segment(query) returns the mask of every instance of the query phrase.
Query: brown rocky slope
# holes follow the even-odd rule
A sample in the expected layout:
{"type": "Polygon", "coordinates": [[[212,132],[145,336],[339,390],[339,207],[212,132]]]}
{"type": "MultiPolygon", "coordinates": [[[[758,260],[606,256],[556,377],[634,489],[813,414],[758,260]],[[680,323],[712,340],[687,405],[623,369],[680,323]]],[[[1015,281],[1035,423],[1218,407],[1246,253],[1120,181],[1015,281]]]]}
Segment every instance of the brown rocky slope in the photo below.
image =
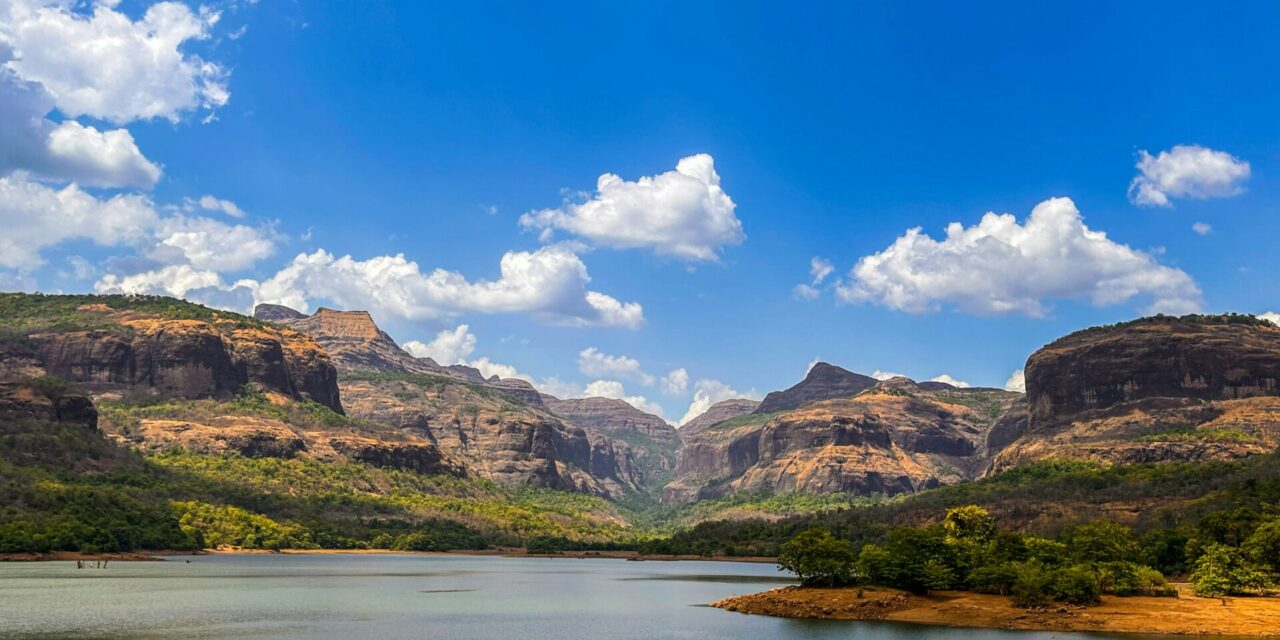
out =
{"type": "Polygon", "coordinates": [[[1280,439],[1280,327],[1248,316],[1149,317],[1113,326],[1088,329],[1065,336],[1032,354],[1025,367],[1028,407],[1026,425],[1008,430],[1016,437],[998,450],[992,465],[992,473],[1044,458],[1077,458],[1119,463],[1231,459],[1274,450],[1280,439]]]}
{"type": "Polygon", "coordinates": [[[446,456],[464,465],[468,473],[511,486],[533,486],[595,494],[614,498],[643,489],[645,477],[629,445],[595,428],[569,423],[545,409],[539,392],[524,380],[485,378],[475,369],[462,366],[442,366],[428,358],[417,358],[402,349],[366,312],[320,309],[310,317],[279,305],[259,305],[254,315],[262,320],[284,323],[311,336],[332,353],[340,373],[340,388],[347,411],[352,417],[392,427],[438,446],[446,456]]]}
{"type": "MultiPolygon", "coordinates": [[[[797,408],[748,414],[712,425],[686,438],[677,467],[676,480],[663,489],[664,502],[684,503],[740,491],[872,494],[898,495],[971,478],[983,468],[985,436],[999,416],[1018,403],[1022,395],[1005,391],[946,388],[923,389],[906,378],[896,378],[845,396],[809,402],[797,408]]],[[[810,373],[819,377],[809,388],[833,387],[828,384],[836,367],[818,365],[810,373]]]]}
{"type": "Polygon", "coordinates": [[[543,395],[543,403],[550,412],[575,424],[593,430],[629,444],[637,465],[644,475],[643,482],[647,485],[658,484],[674,470],[681,441],[675,428],[658,416],[639,410],[623,400],[595,397],[562,400],[553,396],[543,395]]]}

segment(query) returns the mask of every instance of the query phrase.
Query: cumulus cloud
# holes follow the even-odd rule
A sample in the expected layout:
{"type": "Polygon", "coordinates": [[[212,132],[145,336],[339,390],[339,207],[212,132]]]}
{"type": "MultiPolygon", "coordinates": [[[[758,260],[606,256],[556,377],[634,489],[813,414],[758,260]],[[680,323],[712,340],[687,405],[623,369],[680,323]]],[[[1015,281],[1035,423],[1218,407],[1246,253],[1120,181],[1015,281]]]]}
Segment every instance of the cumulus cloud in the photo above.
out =
{"type": "Polygon", "coordinates": [[[695,392],[690,405],[687,411],[677,424],[682,425],[704,413],[713,405],[719,402],[730,399],[746,399],[757,400],[761,399],[761,395],[754,389],[746,391],[739,391],[722,382],[711,379],[699,379],[695,385],[695,392]]]}
{"type": "Polygon", "coordinates": [[[190,291],[211,288],[227,288],[227,284],[217,272],[199,269],[186,264],[180,264],[124,276],[113,274],[107,274],[95,284],[95,291],[100,293],[150,294],[183,297],[190,291]]]}
{"type": "Polygon", "coordinates": [[[247,215],[237,204],[229,200],[221,199],[211,195],[206,194],[198,199],[187,198],[184,202],[184,209],[187,211],[194,211],[198,209],[220,212],[231,217],[238,218],[242,218],[247,215]]]}
{"type": "Polygon", "coordinates": [[[654,377],[644,372],[638,360],[624,356],[611,356],[603,353],[592,346],[581,351],[578,356],[578,362],[579,370],[586,375],[598,377],[617,376],[632,379],[640,382],[646,386],[652,386],[655,381],[654,377]]]}
{"type": "Polygon", "coordinates": [[[507,252],[500,261],[500,279],[471,281],[458,272],[437,269],[425,274],[416,263],[402,254],[357,260],[348,255],[339,257],[323,250],[296,256],[292,262],[256,288],[255,297],[260,302],[271,302],[302,310],[310,309],[312,300],[326,300],[345,308],[365,308],[379,316],[413,320],[449,318],[464,312],[496,313],[525,311],[548,323],[578,326],[614,326],[635,329],[643,323],[642,307],[637,303],[623,303],[607,295],[585,289],[590,280],[585,264],[572,252],[560,246],[547,246],[533,252],[507,252]]]}
{"type": "Polygon", "coordinates": [[[149,252],[149,257],[168,263],[185,261],[197,268],[219,271],[235,271],[244,269],[275,252],[275,244],[270,233],[258,228],[242,225],[229,225],[219,221],[207,218],[177,215],[161,220],[156,226],[157,245],[149,252]]]}
{"type": "Polygon", "coordinates": [[[59,111],[69,117],[89,116],[117,123],[158,118],[176,122],[186,113],[200,109],[215,109],[228,102],[227,72],[221,65],[180,50],[186,42],[207,39],[220,14],[205,7],[193,12],[187,5],[176,2],[161,2],[151,5],[137,21],[115,9],[115,2],[97,2],[89,14],[73,11],[73,3],[42,0],[9,0],[0,4],[0,43],[13,51],[13,58],[5,65],[24,79],[42,84],[51,94],[59,111]]]}
{"type": "Polygon", "coordinates": [[[815,286],[821,284],[824,280],[834,272],[834,265],[828,260],[814,256],[810,262],[810,273],[812,277],[811,285],[815,286]]]}
{"type": "Polygon", "coordinates": [[[1192,225],[1192,230],[1199,235],[1205,235],[1209,234],[1212,230],[1211,225],[1201,222],[1197,222],[1192,225]]]}
{"type": "MultiPolygon", "coordinates": [[[[430,358],[439,364],[447,366],[466,362],[466,358],[475,350],[477,342],[476,336],[470,332],[469,324],[461,324],[453,329],[446,329],[439,332],[431,342],[425,343],[418,341],[408,341],[403,346],[405,350],[416,357],[423,358],[430,358]]],[[[490,366],[494,364],[486,360],[486,365],[490,366]]]]}
{"type": "Polygon", "coordinates": [[[662,407],[641,395],[627,395],[622,383],[618,381],[601,379],[589,383],[582,392],[580,397],[596,397],[616,399],[621,400],[642,411],[665,419],[662,407]]]}
{"type": "MultiPolygon", "coordinates": [[[[99,187],[152,187],[161,175],[161,168],[143,156],[130,133],[123,129],[100,131],[72,120],[56,123],[45,117],[54,107],[54,99],[41,84],[20,79],[12,70],[0,65],[0,174],[23,171],[41,179],[57,182],[74,181],[86,186],[99,187]]],[[[0,41],[0,64],[8,59],[4,45],[0,41]]]]}
{"type": "Polygon", "coordinates": [[[101,200],[73,184],[59,190],[18,176],[0,177],[0,230],[0,266],[12,268],[32,268],[43,263],[41,250],[67,240],[86,239],[102,246],[115,246],[146,241],[158,219],[150,200],[140,195],[118,195],[101,200]]]}
{"type": "Polygon", "coordinates": [[[1006,381],[1004,385],[1004,390],[1026,393],[1024,369],[1016,369],[1006,381]]]}
{"type": "Polygon", "coordinates": [[[1233,196],[1242,192],[1242,183],[1249,178],[1251,171],[1249,163],[1224,152],[1196,145],[1177,145],[1154,156],[1144,150],[1140,151],[1136,166],[1139,172],[1129,186],[1129,198],[1137,205],[1166,207],[1171,206],[1170,198],[1185,198],[1202,199],[1233,196]]]}
{"type": "Polygon", "coordinates": [[[679,368],[671,371],[666,375],[661,378],[661,387],[664,393],[668,395],[681,395],[687,392],[689,381],[689,376],[687,370],[683,368],[679,368]]]}
{"type": "Polygon", "coordinates": [[[620,249],[647,248],[659,254],[692,261],[715,261],[722,246],[741,244],[745,239],[741,223],[735,215],[735,204],[720,186],[720,176],[715,172],[713,157],[704,153],[680,159],[674,171],[629,182],[612,173],[600,175],[595,195],[582,202],[567,202],[560,208],[529,212],[521,216],[520,223],[525,228],[540,229],[545,242],[558,230],[569,233],[598,246],[620,249]]]}
{"type": "Polygon", "coordinates": [[[941,374],[930,379],[930,381],[948,384],[960,388],[967,388],[971,386],[967,381],[959,380],[947,374],[941,374]]]}
{"type": "Polygon", "coordinates": [[[1036,317],[1045,315],[1045,299],[1086,299],[1096,306],[1116,305],[1137,298],[1149,299],[1148,312],[1187,313],[1201,309],[1201,291],[1189,275],[1178,269],[1161,265],[1153,255],[1110,240],[1105,233],[1088,228],[1070,198],[1053,198],[1037,204],[1023,225],[1011,214],[987,213],[978,224],[967,228],[957,222],[947,226],[945,239],[936,240],[913,227],[883,251],[861,258],[850,273],[850,281],[837,285],[837,299],[842,302],[870,302],[910,313],[937,312],[945,303],[978,315],[1019,314],[1036,317]]]}
{"type": "Polygon", "coordinates": [[[909,377],[902,374],[894,372],[884,371],[877,369],[870,376],[876,379],[883,381],[898,377],[909,377]]]}

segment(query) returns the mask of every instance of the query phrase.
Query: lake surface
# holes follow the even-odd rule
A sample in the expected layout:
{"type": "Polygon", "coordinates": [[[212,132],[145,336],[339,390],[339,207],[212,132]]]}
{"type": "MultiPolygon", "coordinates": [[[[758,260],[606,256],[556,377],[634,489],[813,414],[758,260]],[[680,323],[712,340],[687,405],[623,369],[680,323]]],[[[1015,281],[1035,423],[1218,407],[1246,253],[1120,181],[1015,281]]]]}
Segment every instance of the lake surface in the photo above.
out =
{"type": "Polygon", "coordinates": [[[0,563],[0,638],[240,638],[558,640],[663,639],[736,640],[856,638],[864,640],[1032,640],[1101,638],[1085,634],[1037,633],[945,629],[883,623],[804,621],[744,615],[701,606],[726,596],[760,591],[787,583],[773,565],[717,562],[630,562],[607,559],[553,559],[403,555],[259,555],[179,557],[162,562],[112,562],[107,570],[76,569],[74,562],[0,563]]]}

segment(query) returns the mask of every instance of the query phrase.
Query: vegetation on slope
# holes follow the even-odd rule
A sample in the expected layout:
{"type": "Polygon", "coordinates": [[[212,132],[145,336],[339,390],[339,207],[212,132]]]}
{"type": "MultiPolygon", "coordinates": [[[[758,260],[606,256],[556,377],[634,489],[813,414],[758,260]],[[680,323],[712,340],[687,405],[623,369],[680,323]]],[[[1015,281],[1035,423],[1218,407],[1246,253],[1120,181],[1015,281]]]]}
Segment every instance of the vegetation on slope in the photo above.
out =
{"type": "Polygon", "coordinates": [[[10,334],[20,334],[35,331],[66,331],[109,328],[124,330],[114,319],[96,310],[98,305],[106,305],[113,311],[141,313],[166,319],[182,319],[201,320],[215,324],[230,323],[237,327],[262,327],[265,323],[237,313],[218,310],[170,297],[142,295],[103,295],[93,294],[71,295],[49,295],[38,293],[0,293],[0,329],[10,334]]]}

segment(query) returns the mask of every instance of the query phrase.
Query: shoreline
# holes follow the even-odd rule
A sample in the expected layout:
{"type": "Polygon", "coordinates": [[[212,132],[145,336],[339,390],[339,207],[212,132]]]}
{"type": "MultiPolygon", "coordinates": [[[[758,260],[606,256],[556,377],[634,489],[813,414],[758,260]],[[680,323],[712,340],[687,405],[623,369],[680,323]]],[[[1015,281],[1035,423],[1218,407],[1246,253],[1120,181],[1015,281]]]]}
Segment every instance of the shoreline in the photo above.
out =
{"type": "Polygon", "coordinates": [[[1125,633],[1163,635],[1202,635],[1248,637],[1276,637],[1280,632],[1280,598],[1254,597],[1204,598],[1192,595],[1189,585],[1178,585],[1179,598],[1103,596],[1101,605],[1086,607],[1057,604],[1042,610],[1015,609],[1007,596],[948,591],[919,596],[888,588],[811,588],[792,586],[718,600],[709,606],[739,613],[794,618],[858,621],[891,621],[938,626],[1032,631],[1125,633]]]}
{"type": "Polygon", "coordinates": [[[87,562],[108,561],[128,562],[151,561],[163,561],[168,558],[214,555],[401,555],[573,559],[605,559],[666,562],[693,561],[765,563],[776,563],[776,558],[760,557],[705,556],[665,554],[643,555],[633,551],[569,551],[558,553],[531,553],[521,548],[493,548],[495,549],[440,551],[405,551],[385,549],[288,549],[276,550],[254,549],[206,549],[190,551],[169,550],[114,552],[91,554],[68,551],[46,552],[22,552],[0,553],[0,562],[83,561],[87,562]]]}

